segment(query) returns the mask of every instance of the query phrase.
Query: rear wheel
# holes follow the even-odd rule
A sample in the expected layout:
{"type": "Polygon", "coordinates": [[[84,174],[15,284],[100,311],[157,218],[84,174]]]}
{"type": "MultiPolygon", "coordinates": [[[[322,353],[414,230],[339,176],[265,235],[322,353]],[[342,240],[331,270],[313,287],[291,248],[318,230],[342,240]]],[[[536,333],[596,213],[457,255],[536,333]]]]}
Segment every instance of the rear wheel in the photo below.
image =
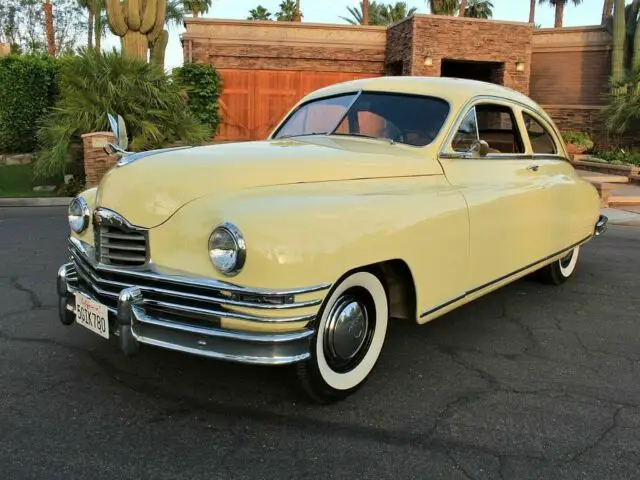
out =
{"type": "Polygon", "coordinates": [[[575,247],[566,255],[558,260],[540,270],[539,275],[541,280],[549,284],[556,285],[560,285],[566,282],[574,274],[577,264],[580,247],[575,247]]]}
{"type": "Polygon", "coordinates": [[[321,403],[335,402],[345,398],[357,390],[365,381],[378,360],[385,339],[388,320],[388,308],[386,292],[380,280],[369,272],[361,271],[349,275],[334,289],[319,316],[317,329],[312,341],[310,359],[297,365],[298,377],[307,394],[314,400],[321,403]]]}

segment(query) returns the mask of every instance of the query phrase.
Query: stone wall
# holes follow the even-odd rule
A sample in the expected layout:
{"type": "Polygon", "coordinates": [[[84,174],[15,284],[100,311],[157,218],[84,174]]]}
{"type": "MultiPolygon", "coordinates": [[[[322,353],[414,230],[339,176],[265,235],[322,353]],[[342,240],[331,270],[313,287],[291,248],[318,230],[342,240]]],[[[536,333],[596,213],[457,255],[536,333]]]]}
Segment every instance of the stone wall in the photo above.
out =
{"type": "Polygon", "coordinates": [[[395,61],[403,61],[403,75],[442,76],[442,60],[451,60],[471,62],[490,62],[502,65],[496,69],[497,75],[491,80],[526,94],[529,92],[529,82],[531,63],[531,42],[533,29],[530,24],[434,15],[415,15],[389,28],[387,44],[387,70],[391,70],[395,61]],[[517,63],[524,63],[524,71],[517,71],[517,63]]]}
{"type": "Polygon", "coordinates": [[[183,36],[184,61],[209,64],[219,69],[277,70],[300,71],[371,73],[382,75],[384,71],[386,42],[386,27],[337,25],[325,25],[291,22],[269,22],[199,19],[185,19],[186,32],[183,36]]]}

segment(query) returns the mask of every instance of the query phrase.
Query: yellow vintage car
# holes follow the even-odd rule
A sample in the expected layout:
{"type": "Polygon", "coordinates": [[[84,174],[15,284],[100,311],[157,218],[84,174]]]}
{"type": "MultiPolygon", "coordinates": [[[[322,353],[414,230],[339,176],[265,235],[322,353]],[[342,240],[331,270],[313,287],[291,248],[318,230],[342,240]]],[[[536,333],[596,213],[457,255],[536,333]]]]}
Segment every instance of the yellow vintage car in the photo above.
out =
{"type": "Polygon", "coordinates": [[[346,82],[319,90],[303,98],[264,141],[132,153],[126,151],[126,133],[121,122],[111,122],[118,141],[108,149],[122,157],[96,188],[85,191],[69,204],[70,260],[58,272],[59,316],[64,325],[77,323],[106,338],[115,337],[125,354],[134,354],[142,344],[228,361],[267,365],[295,364],[301,383],[312,399],[325,403],[345,398],[363,384],[379,358],[390,321],[425,323],[533,271],[551,284],[563,284],[575,271],[581,245],[606,230],[606,218],[600,215],[596,188],[581,179],[570,165],[562,138],[548,115],[528,97],[497,85],[457,79],[406,77],[387,77],[346,82]]]}

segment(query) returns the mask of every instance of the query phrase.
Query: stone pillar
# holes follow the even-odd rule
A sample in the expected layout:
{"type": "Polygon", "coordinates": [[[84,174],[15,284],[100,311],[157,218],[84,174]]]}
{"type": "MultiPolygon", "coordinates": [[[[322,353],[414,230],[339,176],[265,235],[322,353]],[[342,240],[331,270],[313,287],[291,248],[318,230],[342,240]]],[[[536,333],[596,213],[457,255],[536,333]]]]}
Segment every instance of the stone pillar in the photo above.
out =
{"type": "Polygon", "coordinates": [[[112,132],[95,132],[82,135],[84,158],[85,180],[87,188],[98,185],[103,176],[118,161],[118,157],[114,155],[108,155],[104,151],[104,147],[106,143],[114,142],[115,138],[112,132]]]}

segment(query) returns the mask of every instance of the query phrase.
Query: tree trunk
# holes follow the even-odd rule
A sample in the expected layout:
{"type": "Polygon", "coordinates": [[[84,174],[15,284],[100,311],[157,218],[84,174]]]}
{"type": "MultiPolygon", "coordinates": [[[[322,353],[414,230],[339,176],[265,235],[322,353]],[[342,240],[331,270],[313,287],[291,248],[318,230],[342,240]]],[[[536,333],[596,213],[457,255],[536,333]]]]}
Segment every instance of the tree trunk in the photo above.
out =
{"type": "Polygon", "coordinates": [[[99,53],[101,52],[101,48],[102,26],[102,20],[100,16],[99,12],[94,18],[94,23],[95,45],[95,50],[99,53]]]}
{"type": "Polygon", "coordinates": [[[529,23],[531,23],[535,25],[535,16],[537,0],[531,0],[530,3],[529,23]]]}
{"type": "Polygon", "coordinates": [[[94,15],[92,11],[88,10],[87,32],[88,33],[87,40],[87,46],[89,49],[93,47],[93,33],[94,19],[94,15]]]}
{"type": "Polygon", "coordinates": [[[367,0],[363,0],[362,3],[362,25],[368,25],[369,23],[369,1],[367,0]]]}
{"type": "Polygon", "coordinates": [[[56,55],[55,37],[54,35],[53,16],[52,6],[50,0],[45,0],[44,9],[45,22],[45,26],[47,42],[48,53],[51,57],[56,55]]]}
{"type": "Polygon", "coordinates": [[[300,0],[296,0],[296,5],[294,19],[295,22],[301,22],[300,7],[300,0]]]}
{"type": "Polygon", "coordinates": [[[622,80],[624,75],[624,62],[626,29],[625,10],[625,0],[615,0],[615,2],[613,36],[612,61],[612,78],[614,82],[618,82],[622,80]]]}
{"type": "Polygon", "coordinates": [[[147,36],[133,30],[129,30],[122,38],[122,44],[123,52],[127,55],[145,62],[147,61],[148,44],[148,40],[147,36]]]}
{"type": "Polygon", "coordinates": [[[640,22],[636,27],[634,39],[634,46],[632,62],[632,68],[636,71],[640,71],[640,22]]]}
{"type": "Polygon", "coordinates": [[[468,0],[460,0],[459,15],[460,17],[464,17],[466,15],[467,1],[468,0]]]}
{"type": "Polygon", "coordinates": [[[614,0],[604,0],[602,16],[602,25],[604,25],[609,17],[612,15],[613,10],[614,0]]]}
{"type": "Polygon", "coordinates": [[[556,0],[555,21],[555,28],[562,28],[563,24],[563,19],[565,3],[565,0],[556,0]]]}

